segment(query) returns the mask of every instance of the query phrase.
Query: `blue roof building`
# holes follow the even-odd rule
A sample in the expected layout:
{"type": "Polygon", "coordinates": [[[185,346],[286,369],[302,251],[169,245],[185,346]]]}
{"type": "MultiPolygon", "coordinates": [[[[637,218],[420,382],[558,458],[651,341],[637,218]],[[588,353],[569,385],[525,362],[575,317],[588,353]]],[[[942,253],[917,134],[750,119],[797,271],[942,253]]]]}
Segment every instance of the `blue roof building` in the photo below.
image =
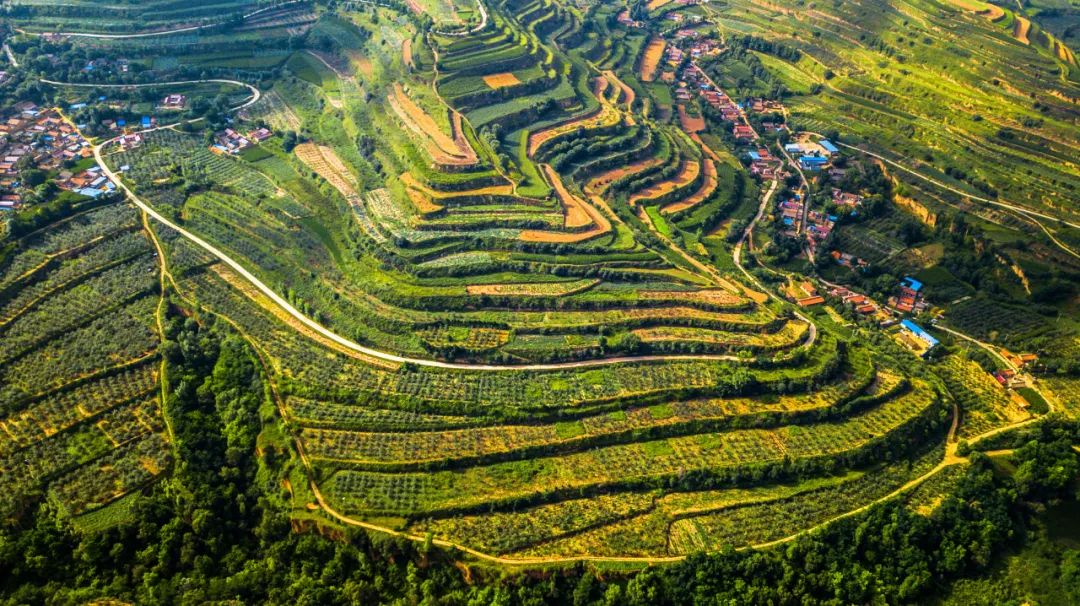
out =
{"type": "Polygon", "coordinates": [[[912,321],[907,319],[901,321],[902,327],[910,332],[915,336],[925,342],[929,347],[933,347],[939,344],[938,340],[912,321]]]}
{"type": "Polygon", "coordinates": [[[818,170],[828,163],[828,158],[817,156],[802,156],[799,160],[801,168],[808,170],[818,170]]]}
{"type": "Polygon", "coordinates": [[[905,277],[901,280],[911,291],[919,292],[923,286],[921,282],[911,277],[905,277]]]}
{"type": "Polygon", "coordinates": [[[751,160],[756,161],[760,160],[760,154],[756,151],[750,151],[747,155],[751,160]]]}
{"type": "Polygon", "coordinates": [[[151,118],[147,116],[143,116],[141,120],[142,127],[145,128],[150,128],[151,124],[151,118]]]}
{"type": "Polygon", "coordinates": [[[830,154],[838,153],[839,149],[831,142],[828,140],[823,140],[818,143],[824,150],[830,154]]]}

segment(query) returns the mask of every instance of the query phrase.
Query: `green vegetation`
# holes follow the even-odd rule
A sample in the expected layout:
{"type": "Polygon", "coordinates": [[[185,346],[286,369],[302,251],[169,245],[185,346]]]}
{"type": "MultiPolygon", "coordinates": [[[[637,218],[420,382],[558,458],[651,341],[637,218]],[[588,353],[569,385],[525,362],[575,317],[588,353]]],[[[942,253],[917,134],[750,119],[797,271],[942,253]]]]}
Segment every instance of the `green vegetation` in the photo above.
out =
{"type": "Polygon", "coordinates": [[[323,5],[238,2],[192,7],[161,0],[134,7],[79,0],[68,6],[19,0],[11,9],[14,97],[60,108],[88,141],[43,170],[20,163],[28,204],[5,217],[0,253],[0,466],[7,485],[0,507],[0,601],[301,602],[675,604],[704,599],[735,603],[918,603],[956,579],[1001,568],[996,558],[1047,503],[1065,496],[1076,476],[1077,264],[1067,251],[1080,240],[1067,225],[965,198],[982,195],[1074,220],[1076,124],[1068,105],[1080,88],[1049,6],[966,14],[958,3],[880,3],[855,10],[796,3],[527,0],[419,0],[323,5]],[[897,343],[891,323],[828,291],[838,282],[886,302],[904,275],[923,282],[926,305],[910,312],[944,341],[922,360],[897,343]],[[799,130],[803,139],[862,145],[940,182],[934,185],[847,147],[805,180],[782,158],[749,167],[752,157],[780,153],[799,130]],[[100,162],[116,172],[147,214],[112,194],[69,185],[100,162]],[[1026,13],[1047,18],[1024,45],[1012,35],[1026,13]],[[138,37],[40,36],[43,31],[154,33],[138,37]],[[164,127],[118,136],[151,113],[164,127]],[[833,214],[828,236],[801,226],[833,214]],[[809,220],[779,205],[794,200],[810,205],[809,220]],[[162,94],[184,94],[184,109],[162,107],[162,94]],[[673,51],[650,68],[658,39],[673,51]],[[837,265],[833,250],[863,261],[837,265]],[[715,101],[721,91],[748,109],[715,101]],[[99,90],[78,83],[133,85],[99,90]]]}

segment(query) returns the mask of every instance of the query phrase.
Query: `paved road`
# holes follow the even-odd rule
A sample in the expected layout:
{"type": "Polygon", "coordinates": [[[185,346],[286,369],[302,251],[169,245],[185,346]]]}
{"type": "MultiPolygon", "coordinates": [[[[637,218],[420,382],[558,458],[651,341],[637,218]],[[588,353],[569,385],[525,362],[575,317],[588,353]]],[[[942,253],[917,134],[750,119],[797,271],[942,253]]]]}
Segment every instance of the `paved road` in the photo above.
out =
{"type": "MultiPolygon", "coordinates": [[[[163,216],[135,194],[106,163],[102,150],[120,137],[115,137],[93,147],[94,157],[105,174],[142,210],[155,220],[170,228],[216,257],[250,283],[292,317],[318,334],[347,349],[381,360],[397,363],[436,368],[475,371],[505,372],[510,371],[547,371],[605,366],[624,363],[691,360],[703,360],[745,362],[742,358],[731,355],[658,355],[626,356],[561,363],[503,365],[487,364],[455,363],[397,355],[361,345],[330,330],[303,314],[240,264],[218,248],[194,234],[182,228],[163,216]]],[[[243,85],[254,91],[251,99],[236,107],[232,111],[247,107],[257,101],[261,94],[255,87],[231,80],[199,80],[135,85],[130,86],[154,86],[203,82],[226,82],[243,85]]],[[[176,126],[172,123],[143,131],[148,132],[176,126]]],[[[65,83],[42,81],[54,85],[69,85],[65,83]]],[[[72,85],[92,87],[97,85],[72,85]]],[[[130,85],[111,85],[121,87],[130,85]]]]}
{"type": "MultiPolygon", "coordinates": [[[[130,39],[156,37],[197,31],[222,25],[224,21],[196,26],[190,26],[158,31],[124,34],[93,33],[79,32],[61,32],[54,34],[59,36],[102,39],[130,39]]],[[[262,8],[242,16],[244,20],[265,12],[286,6],[306,2],[306,0],[293,0],[262,8]]],[[[18,28],[18,32],[27,35],[37,36],[53,32],[29,32],[18,28]]]]}
{"type": "MultiPolygon", "coordinates": [[[[121,89],[147,87],[158,87],[205,83],[224,83],[246,88],[251,92],[251,96],[241,104],[228,110],[232,112],[251,106],[261,98],[261,91],[252,85],[240,81],[225,79],[208,79],[160,82],[129,84],[104,84],[59,82],[47,79],[40,79],[40,83],[61,87],[100,88],[117,88],[121,89]]],[[[168,125],[164,125],[143,132],[176,126],[182,122],[178,122],[168,125]]]]}
{"type": "Polygon", "coordinates": [[[433,29],[431,32],[438,35],[449,37],[464,37],[481,31],[487,26],[488,20],[488,14],[486,8],[481,0],[477,0],[478,9],[481,15],[481,23],[466,31],[460,32],[445,32],[433,29]]]}

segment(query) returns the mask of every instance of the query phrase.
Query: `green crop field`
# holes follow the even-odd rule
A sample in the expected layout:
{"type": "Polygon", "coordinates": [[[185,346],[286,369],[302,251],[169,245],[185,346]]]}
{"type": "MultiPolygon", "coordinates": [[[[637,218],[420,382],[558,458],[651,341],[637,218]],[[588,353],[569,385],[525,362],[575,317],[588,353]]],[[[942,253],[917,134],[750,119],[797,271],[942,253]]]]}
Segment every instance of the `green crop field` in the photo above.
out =
{"type": "MultiPolygon", "coordinates": [[[[710,558],[794,558],[823,537],[884,536],[897,545],[845,547],[859,574],[807,555],[794,569],[829,568],[832,581],[749,598],[732,588],[729,603],[918,603],[959,575],[988,566],[1022,526],[1020,504],[1063,498],[1072,482],[987,460],[1069,458],[1055,468],[1072,474],[1076,439],[1080,272],[1079,70],[1066,8],[1045,2],[1005,7],[968,0],[851,3],[514,0],[188,3],[15,0],[6,8],[1,85],[19,98],[0,102],[0,455],[2,473],[0,563],[14,562],[18,534],[52,519],[74,541],[108,540],[73,551],[86,563],[107,557],[142,574],[66,601],[317,603],[392,601],[386,582],[414,586],[398,603],[437,603],[438,588],[417,578],[437,569],[477,587],[522,568],[550,581],[560,575],[630,575],[643,568],[696,566],[710,558]],[[280,589],[266,567],[304,576],[320,550],[366,554],[325,566],[326,595],[280,589]],[[916,576],[880,581],[880,555],[915,545],[934,554],[916,576]],[[338,571],[400,561],[402,581],[342,581],[338,571]],[[195,591],[221,568],[231,581],[195,591]],[[291,556],[279,551],[283,535],[300,542],[291,556]]],[[[685,603],[620,580],[605,585],[607,603],[685,603]]],[[[571,601],[554,580],[546,603],[599,603],[601,591],[579,587],[571,601]]],[[[13,579],[46,566],[28,554],[13,579]]],[[[528,603],[499,593],[472,603],[528,603]]],[[[453,591],[441,603],[468,603],[453,591]]]]}

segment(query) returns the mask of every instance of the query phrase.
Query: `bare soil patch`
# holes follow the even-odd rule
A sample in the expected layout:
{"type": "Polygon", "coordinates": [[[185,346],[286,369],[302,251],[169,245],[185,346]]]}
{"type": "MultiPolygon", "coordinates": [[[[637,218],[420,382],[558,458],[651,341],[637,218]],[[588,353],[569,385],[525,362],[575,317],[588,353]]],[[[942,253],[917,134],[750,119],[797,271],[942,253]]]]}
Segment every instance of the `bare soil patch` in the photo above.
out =
{"type": "Polygon", "coordinates": [[[408,97],[400,83],[395,83],[392,92],[388,97],[390,106],[407,127],[423,140],[429,153],[437,163],[448,165],[471,165],[477,162],[475,152],[466,144],[463,149],[458,143],[464,142],[463,136],[456,141],[439,129],[434,119],[408,97]]]}
{"type": "Polygon", "coordinates": [[[710,197],[716,189],[718,182],[715,164],[710,158],[703,161],[704,167],[704,175],[705,179],[700,188],[689,197],[666,206],[661,209],[661,214],[670,214],[682,211],[697,205],[710,197]]]}
{"type": "Polygon", "coordinates": [[[643,82],[651,82],[655,80],[655,75],[658,68],[666,47],[666,42],[663,38],[655,37],[650,40],[644,52],[640,66],[639,76],[643,82]]]}
{"type": "Polygon", "coordinates": [[[313,170],[320,176],[325,179],[351,203],[358,197],[351,174],[340,158],[332,148],[308,142],[296,146],[294,151],[298,159],[313,170]]]}
{"type": "Polygon", "coordinates": [[[559,175],[549,165],[543,165],[542,169],[553,187],[565,213],[565,228],[570,229],[579,229],[593,224],[590,230],[571,232],[556,232],[540,230],[528,230],[521,233],[520,239],[524,241],[567,243],[583,241],[609,232],[611,228],[611,223],[598,209],[567,190],[559,175]]]}
{"type": "Polygon", "coordinates": [[[1015,19],[1013,33],[1013,37],[1024,44],[1029,46],[1030,42],[1028,35],[1030,30],[1031,24],[1030,20],[1017,15],[1015,19]]]}
{"type": "Polygon", "coordinates": [[[698,176],[702,167],[699,162],[691,161],[683,161],[677,174],[671,179],[659,182],[637,193],[630,198],[629,203],[633,205],[639,202],[657,198],[666,194],[695,180],[698,176]]]}
{"type": "Polygon", "coordinates": [[[492,74],[483,76],[484,82],[492,89],[498,89],[504,87],[512,86],[520,83],[520,81],[513,73],[507,72],[502,73],[492,74]]]}
{"type": "Polygon", "coordinates": [[[680,122],[683,130],[689,134],[694,134],[706,130],[706,124],[704,118],[700,116],[695,117],[688,114],[684,104],[678,104],[678,111],[680,122]]]}

